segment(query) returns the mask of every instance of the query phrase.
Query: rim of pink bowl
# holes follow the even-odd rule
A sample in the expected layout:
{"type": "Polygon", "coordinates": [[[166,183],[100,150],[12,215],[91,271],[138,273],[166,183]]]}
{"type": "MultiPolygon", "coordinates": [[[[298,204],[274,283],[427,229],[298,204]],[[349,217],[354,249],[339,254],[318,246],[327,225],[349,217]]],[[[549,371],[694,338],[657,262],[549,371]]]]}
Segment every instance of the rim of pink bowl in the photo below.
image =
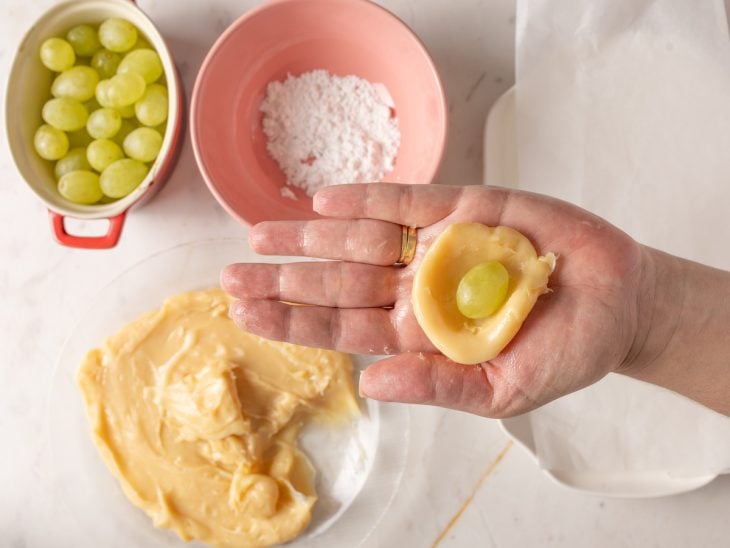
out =
{"type": "MultiPolygon", "coordinates": [[[[241,215],[225,200],[219,192],[214,181],[210,177],[199,147],[197,133],[198,98],[202,81],[209,66],[218,52],[229,38],[243,22],[274,5],[294,3],[313,2],[319,2],[324,0],[267,0],[247,11],[240,16],[227,27],[215,41],[206,55],[196,76],[191,97],[189,121],[193,151],[198,168],[209,190],[214,196],[217,202],[234,218],[244,225],[249,227],[253,224],[241,215]]],[[[448,138],[448,104],[442,80],[431,56],[421,39],[402,19],[392,12],[370,0],[339,0],[353,3],[366,4],[384,13],[397,21],[414,41],[419,49],[427,60],[438,89],[441,98],[444,126],[443,134],[439,146],[439,153],[428,182],[423,184],[432,184],[442,164],[448,138]]]]}

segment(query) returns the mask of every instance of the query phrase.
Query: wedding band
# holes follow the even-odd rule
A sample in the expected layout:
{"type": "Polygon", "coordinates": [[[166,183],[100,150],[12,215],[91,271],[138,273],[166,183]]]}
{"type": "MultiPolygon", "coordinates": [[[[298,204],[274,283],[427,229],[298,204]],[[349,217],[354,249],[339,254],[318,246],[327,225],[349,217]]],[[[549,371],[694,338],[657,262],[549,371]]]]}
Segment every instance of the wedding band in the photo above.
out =
{"type": "Polygon", "coordinates": [[[415,255],[417,240],[417,231],[416,227],[402,226],[401,229],[401,252],[399,257],[395,264],[397,266],[406,266],[411,263],[415,255]]]}

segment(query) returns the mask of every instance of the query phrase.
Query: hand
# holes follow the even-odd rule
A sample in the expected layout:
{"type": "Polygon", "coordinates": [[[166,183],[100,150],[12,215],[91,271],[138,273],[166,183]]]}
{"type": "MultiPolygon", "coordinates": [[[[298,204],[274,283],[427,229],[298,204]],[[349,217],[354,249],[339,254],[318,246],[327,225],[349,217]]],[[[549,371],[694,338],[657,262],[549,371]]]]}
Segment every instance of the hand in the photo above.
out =
{"type": "Polygon", "coordinates": [[[360,394],[378,400],[437,405],[491,417],[503,417],[523,413],[594,382],[610,372],[627,366],[634,355],[644,319],[639,304],[646,288],[644,248],[609,223],[571,204],[536,194],[482,186],[455,187],[436,185],[363,184],[328,187],[315,195],[313,208],[328,220],[264,222],[252,227],[249,238],[252,248],[260,254],[319,257],[336,261],[283,264],[237,264],[226,267],[220,279],[225,290],[240,300],[231,306],[231,316],[240,327],[267,338],[355,353],[397,355],[372,364],[360,377],[360,394]],[[553,291],[540,297],[518,334],[496,359],[477,365],[456,364],[437,352],[417,323],[411,305],[411,282],[429,245],[449,224],[469,221],[513,227],[528,237],[541,255],[552,251],[560,258],[548,284],[553,291]],[[392,266],[400,254],[401,225],[418,226],[418,245],[414,260],[407,268],[392,266]],[[280,301],[312,305],[295,307],[280,301]]]}

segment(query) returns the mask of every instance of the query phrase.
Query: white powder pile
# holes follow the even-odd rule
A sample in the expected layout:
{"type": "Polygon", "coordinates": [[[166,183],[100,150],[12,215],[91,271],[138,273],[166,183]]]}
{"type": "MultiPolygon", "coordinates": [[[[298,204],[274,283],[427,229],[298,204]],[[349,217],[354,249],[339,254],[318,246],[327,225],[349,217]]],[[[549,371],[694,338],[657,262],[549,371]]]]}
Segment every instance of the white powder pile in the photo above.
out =
{"type": "Polygon", "coordinates": [[[288,184],[303,189],[310,197],[322,187],[333,184],[380,181],[392,169],[400,143],[400,133],[396,117],[392,117],[390,107],[380,96],[376,87],[368,81],[352,75],[343,77],[332,75],[323,69],[295,76],[289,75],[284,82],[273,81],[268,84],[266,96],[260,108],[263,113],[263,130],[267,138],[267,150],[286,176],[288,184]]]}

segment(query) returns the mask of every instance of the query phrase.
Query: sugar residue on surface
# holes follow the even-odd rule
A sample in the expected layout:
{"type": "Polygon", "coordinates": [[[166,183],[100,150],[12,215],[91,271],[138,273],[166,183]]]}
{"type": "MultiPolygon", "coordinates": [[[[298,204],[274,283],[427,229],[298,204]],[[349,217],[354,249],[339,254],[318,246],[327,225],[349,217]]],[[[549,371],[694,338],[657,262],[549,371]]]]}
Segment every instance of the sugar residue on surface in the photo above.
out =
{"type": "Polygon", "coordinates": [[[282,186],[280,189],[280,193],[282,197],[295,201],[299,200],[298,199],[295,193],[287,186],[282,186]]]}
{"type": "Polygon", "coordinates": [[[329,74],[326,70],[316,70],[296,76],[289,75],[283,82],[273,81],[268,84],[265,98],[260,108],[263,113],[263,131],[267,138],[267,150],[285,174],[288,184],[303,189],[310,197],[322,187],[334,184],[381,181],[393,168],[400,143],[400,132],[397,121],[375,85],[368,81],[353,75],[343,77],[329,74]]]}

